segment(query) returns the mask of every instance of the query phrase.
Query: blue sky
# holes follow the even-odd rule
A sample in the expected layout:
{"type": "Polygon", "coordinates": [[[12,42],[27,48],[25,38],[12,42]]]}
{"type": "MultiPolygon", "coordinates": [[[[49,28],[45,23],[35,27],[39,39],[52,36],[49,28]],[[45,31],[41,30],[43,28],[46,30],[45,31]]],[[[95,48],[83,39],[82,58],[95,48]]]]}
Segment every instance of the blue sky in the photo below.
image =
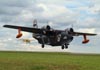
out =
{"type": "Polygon", "coordinates": [[[73,52],[90,53],[100,53],[100,49],[99,45],[100,41],[100,30],[100,0],[0,0],[0,50],[12,50],[29,51],[50,51],[73,52]],[[63,29],[61,30],[68,28],[66,27],[71,27],[72,23],[74,26],[75,31],[86,32],[95,33],[99,34],[97,36],[93,37],[87,37],[91,40],[90,41],[88,44],[84,45],[82,43],[83,37],[75,37],[74,39],[69,46],[69,49],[65,50],[61,50],[61,47],[52,47],[47,45],[44,49],[41,49],[41,45],[37,43],[37,41],[36,40],[32,38],[32,34],[24,32],[22,33],[24,34],[22,38],[28,38],[32,40],[31,44],[26,44],[24,43],[20,40],[15,38],[17,34],[17,30],[14,30],[1,27],[5,24],[8,24],[19,25],[32,27],[32,23],[35,18],[36,20],[37,18],[39,27],[41,27],[47,24],[49,24],[56,29],[63,29]],[[50,23],[47,23],[48,22],[50,23]]]}

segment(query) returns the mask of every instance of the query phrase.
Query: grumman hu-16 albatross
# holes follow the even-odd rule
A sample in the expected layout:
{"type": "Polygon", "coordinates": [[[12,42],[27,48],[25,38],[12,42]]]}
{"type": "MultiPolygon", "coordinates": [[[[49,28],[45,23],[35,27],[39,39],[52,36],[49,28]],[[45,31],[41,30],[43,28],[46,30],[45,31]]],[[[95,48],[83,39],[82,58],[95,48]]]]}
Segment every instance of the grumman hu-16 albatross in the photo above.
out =
{"type": "Polygon", "coordinates": [[[88,41],[87,36],[95,36],[96,34],[89,33],[75,32],[73,28],[68,28],[64,30],[57,30],[53,29],[48,25],[44,27],[40,28],[38,28],[37,22],[38,21],[34,20],[33,25],[33,27],[26,27],[22,26],[8,25],[4,25],[3,27],[11,28],[16,29],[18,29],[18,35],[15,37],[18,38],[22,37],[22,35],[21,31],[29,32],[33,34],[33,39],[34,37],[37,41],[38,39],[38,41],[41,45],[43,49],[45,45],[57,46],[61,46],[62,49],[66,48],[67,49],[69,44],[73,39],[74,36],[83,36],[83,40],[82,43],[85,44],[89,42],[89,39],[88,41]]]}

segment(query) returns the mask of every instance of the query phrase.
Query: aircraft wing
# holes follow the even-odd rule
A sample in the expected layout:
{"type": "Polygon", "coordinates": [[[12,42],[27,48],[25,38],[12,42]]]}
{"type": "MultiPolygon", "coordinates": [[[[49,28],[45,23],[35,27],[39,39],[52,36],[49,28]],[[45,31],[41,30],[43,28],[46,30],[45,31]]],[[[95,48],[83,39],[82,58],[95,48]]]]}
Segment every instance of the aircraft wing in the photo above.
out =
{"type": "Polygon", "coordinates": [[[20,26],[8,25],[4,25],[3,27],[15,29],[21,29],[21,31],[23,31],[33,33],[40,33],[41,31],[41,29],[37,28],[26,27],[20,26]]]}
{"type": "MultiPolygon", "coordinates": [[[[48,31],[47,29],[45,32],[45,30],[38,28],[34,28],[21,26],[9,25],[4,25],[3,27],[15,29],[20,29],[22,31],[33,33],[38,33],[42,34],[40,33],[50,35],[54,35],[58,33],[58,34],[62,32],[61,30],[48,31]]],[[[76,32],[72,32],[73,37],[74,36],[85,35],[93,36],[98,34],[87,33],[77,32],[76,32]]]]}
{"type": "Polygon", "coordinates": [[[87,39],[87,36],[94,36],[98,34],[88,33],[77,32],[73,32],[72,35],[74,36],[78,36],[82,35],[83,36],[83,40],[82,43],[85,44],[89,42],[89,39],[87,39]]]}
{"type": "Polygon", "coordinates": [[[79,32],[73,32],[74,37],[75,36],[83,35],[94,36],[98,34],[89,33],[85,33],[79,32]]]}
{"type": "Polygon", "coordinates": [[[9,25],[4,25],[3,27],[15,29],[20,29],[20,31],[23,31],[33,33],[37,33],[47,35],[54,35],[61,32],[62,31],[57,30],[59,31],[56,30],[55,32],[55,30],[51,31],[38,28],[34,28],[21,26],[9,25]]]}

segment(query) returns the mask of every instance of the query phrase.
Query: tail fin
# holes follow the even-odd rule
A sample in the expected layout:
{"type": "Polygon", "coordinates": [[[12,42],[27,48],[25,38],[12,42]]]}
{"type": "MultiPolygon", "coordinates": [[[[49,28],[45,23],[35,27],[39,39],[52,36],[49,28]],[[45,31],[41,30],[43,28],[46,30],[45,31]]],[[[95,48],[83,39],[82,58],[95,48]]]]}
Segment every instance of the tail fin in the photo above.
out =
{"type": "Polygon", "coordinates": [[[33,22],[33,27],[36,28],[38,28],[37,21],[35,18],[33,22]]]}

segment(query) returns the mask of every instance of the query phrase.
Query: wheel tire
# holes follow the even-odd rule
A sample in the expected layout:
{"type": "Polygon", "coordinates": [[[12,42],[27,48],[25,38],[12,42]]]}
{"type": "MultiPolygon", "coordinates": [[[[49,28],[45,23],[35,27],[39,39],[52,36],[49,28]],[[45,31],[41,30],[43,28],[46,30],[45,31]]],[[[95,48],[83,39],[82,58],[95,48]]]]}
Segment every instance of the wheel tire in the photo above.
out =
{"type": "Polygon", "coordinates": [[[64,45],[62,45],[61,49],[64,49],[64,45]]]}
{"type": "Polygon", "coordinates": [[[66,44],[65,43],[65,48],[68,49],[68,45],[66,44]]]}
{"type": "Polygon", "coordinates": [[[66,45],[65,48],[68,49],[68,45],[66,45]]]}
{"type": "Polygon", "coordinates": [[[42,44],[42,48],[44,48],[44,44],[42,44]]]}

